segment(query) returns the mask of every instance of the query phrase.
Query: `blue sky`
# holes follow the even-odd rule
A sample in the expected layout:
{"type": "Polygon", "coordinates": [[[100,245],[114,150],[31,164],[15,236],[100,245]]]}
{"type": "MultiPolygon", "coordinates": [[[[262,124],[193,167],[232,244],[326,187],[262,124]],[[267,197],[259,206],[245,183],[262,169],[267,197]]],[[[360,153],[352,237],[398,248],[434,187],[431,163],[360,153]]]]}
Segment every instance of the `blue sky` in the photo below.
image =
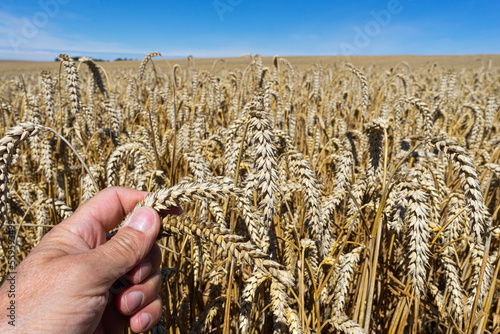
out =
{"type": "Polygon", "coordinates": [[[39,60],[53,60],[60,52],[74,56],[86,56],[112,60],[119,57],[140,58],[152,51],[158,51],[167,57],[236,57],[244,53],[260,54],[264,56],[283,55],[378,55],[411,54],[419,55],[500,53],[500,1],[422,1],[412,0],[356,1],[324,1],[304,0],[294,1],[228,0],[186,1],[146,1],[68,0],[2,0],[0,4],[0,59],[39,60]]]}

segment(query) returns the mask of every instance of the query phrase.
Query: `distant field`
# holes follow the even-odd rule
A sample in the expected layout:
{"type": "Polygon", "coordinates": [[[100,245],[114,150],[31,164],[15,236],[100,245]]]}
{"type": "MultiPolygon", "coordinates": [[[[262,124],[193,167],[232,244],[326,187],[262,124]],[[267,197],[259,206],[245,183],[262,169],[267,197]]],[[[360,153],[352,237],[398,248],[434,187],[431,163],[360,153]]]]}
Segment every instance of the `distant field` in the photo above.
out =
{"type": "MultiPolygon", "coordinates": [[[[473,68],[477,68],[482,65],[486,65],[491,60],[493,66],[500,66],[500,55],[465,55],[463,56],[359,56],[346,58],[341,56],[316,56],[286,57],[296,68],[302,70],[309,67],[312,63],[320,63],[325,66],[340,66],[348,60],[356,66],[365,66],[389,67],[405,61],[411,66],[419,67],[433,63],[437,63],[446,68],[459,68],[464,66],[473,68]]],[[[7,61],[0,61],[0,73],[27,72],[37,72],[43,70],[54,70],[58,69],[58,62],[52,62],[7,61]]],[[[108,69],[137,69],[141,61],[112,61],[97,63],[108,69]]],[[[249,61],[248,57],[242,58],[222,58],[225,62],[220,62],[216,67],[236,68],[243,69],[248,65],[249,61]]],[[[201,58],[195,60],[197,68],[204,70],[209,70],[218,58],[201,58]]],[[[166,59],[171,65],[178,64],[184,67],[187,63],[187,59],[166,59]]],[[[264,66],[270,66],[272,62],[272,57],[263,57],[263,62],[264,66]]],[[[169,65],[161,64],[166,61],[157,61],[161,58],[156,58],[155,61],[160,68],[169,65]]]]}

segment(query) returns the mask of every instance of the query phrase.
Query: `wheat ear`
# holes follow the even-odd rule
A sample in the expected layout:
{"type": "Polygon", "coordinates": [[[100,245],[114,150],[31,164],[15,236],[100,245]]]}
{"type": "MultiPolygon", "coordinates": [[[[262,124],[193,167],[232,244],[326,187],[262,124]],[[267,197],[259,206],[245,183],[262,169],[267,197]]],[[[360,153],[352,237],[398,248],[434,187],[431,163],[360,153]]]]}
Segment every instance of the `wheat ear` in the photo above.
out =
{"type": "Polygon", "coordinates": [[[146,66],[149,61],[154,57],[161,56],[161,53],[157,52],[151,52],[142,59],[140,66],[138,80],[141,81],[144,79],[146,66]]]}
{"type": "Polygon", "coordinates": [[[0,140],[0,228],[6,222],[8,187],[8,176],[12,162],[13,157],[16,153],[21,142],[34,135],[40,130],[40,127],[32,123],[20,123],[7,132],[0,140]]]}
{"type": "Polygon", "coordinates": [[[369,90],[368,81],[366,77],[361,70],[358,69],[348,62],[345,67],[356,76],[359,80],[361,85],[362,95],[362,108],[361,113],[364,120],[366,118],[366,114],[369,102],[369,90]]]}

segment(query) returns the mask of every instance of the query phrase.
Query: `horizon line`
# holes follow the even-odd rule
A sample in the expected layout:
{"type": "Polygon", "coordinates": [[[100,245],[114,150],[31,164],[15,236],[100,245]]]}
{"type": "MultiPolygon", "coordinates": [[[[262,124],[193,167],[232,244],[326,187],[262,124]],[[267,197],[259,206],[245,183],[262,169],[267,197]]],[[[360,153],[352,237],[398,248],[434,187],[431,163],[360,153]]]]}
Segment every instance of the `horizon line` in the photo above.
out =
{"type": "MultiPolygon", "coordinates": [[[[500,53],[488,53],[466,54],[390,54],[364,55],[278,55],[280,54],[272,55],[261,55],[257,53],[251,56],[254,57],[259,55],[263,58],[272,58],[276,56],[292,58],[305,57],[327,57],[350,58],[373,57],[450,57],[473,56],[500,56],[500,53]]],[[[192,55],[184,56],[161,56],[166,59],[185,59],[192,57],[195,59],[239,59],[248,57],[248,53],[237,56],[220,56],[198,57],[192,55]]],[[[0,62],[12,61],[21,62],[44,62],[48,63],[55,62],[56,58],[53,60],[35,60],[13,59],[0,59],[0,62]]],[[[113,60],[108,59],[94,58],[104,62],[127,61],[140,61],[148,54],[145,54],[143,58],[130,59],[116,60],[122,57],[119,57],[113,60]]],[[[85,56],[69,56],[72,57],[87,57],[85,56]]],[[[93,59],[93,57],[88,57],[93,59]]]]}

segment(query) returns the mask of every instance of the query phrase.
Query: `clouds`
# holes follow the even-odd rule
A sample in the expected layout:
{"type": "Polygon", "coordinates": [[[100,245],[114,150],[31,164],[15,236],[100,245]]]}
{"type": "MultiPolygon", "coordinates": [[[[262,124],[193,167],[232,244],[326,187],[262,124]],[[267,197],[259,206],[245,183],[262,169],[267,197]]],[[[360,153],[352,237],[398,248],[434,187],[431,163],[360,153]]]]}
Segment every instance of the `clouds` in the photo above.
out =
{"type": "Polygon", "coordinates": [[[64,29],[59,29],[54,19],[55,15],[39,14],[45,12],[36,12],[31,16],[23,16],[19,17],[4,11],[0,11],[0,59],[33,60],[53,60],[58,54],[63,53],[78,55],[112,55],[120,54],[134,55],[141,57],[149,52],[148,51],[126,46],[119,42],[92,40],[81,34],[73,33],[64,33],[64,29]],[[60,30],[63,32],[55,33],[51,30],[60,30]]]}
{"type": "MultiPolygon", "coordinates": [[[[169,43],[162,42],[161,38],[155,38],[155,42],[143,42],[149,46],[127,45],[127,35],[123,34],[121,40],[110,41],[94,39],[97,34],[88,35],[86,32],[73,31],[78,29],[66,29],[58,22],[59,18],[55,18],[43,25],[37,25],[26,16],[17,16],[5,11],[0,11],[0,59],[50,61],[54,60],[61,52],[74,56],[87,56],[109,60],[115,59],[119,57],[135,58],[140,59],[152,51],[159,51],[166,57],[185,57],[189,55],[200,57],[238,56],[243,53],[250,52],[259,52],[256,44],[245,41],[233,41],[230,37],[223,43],[215,43],[225,39],[214,36],[205,39],[205,43],[185,43],[173,46],[169,43]],[[214,43],[209,43],[211,38],[214,43]],[[212,48],[211,45],[218,45],[212,48]]],[[[64,17],[73,20],[81,20],[88,24],[90,19],[78,14],[64,13],[64,17]]],[[[154,35],[154,31],[141,31],[137,33],[149,36],[154,35]]]]}

